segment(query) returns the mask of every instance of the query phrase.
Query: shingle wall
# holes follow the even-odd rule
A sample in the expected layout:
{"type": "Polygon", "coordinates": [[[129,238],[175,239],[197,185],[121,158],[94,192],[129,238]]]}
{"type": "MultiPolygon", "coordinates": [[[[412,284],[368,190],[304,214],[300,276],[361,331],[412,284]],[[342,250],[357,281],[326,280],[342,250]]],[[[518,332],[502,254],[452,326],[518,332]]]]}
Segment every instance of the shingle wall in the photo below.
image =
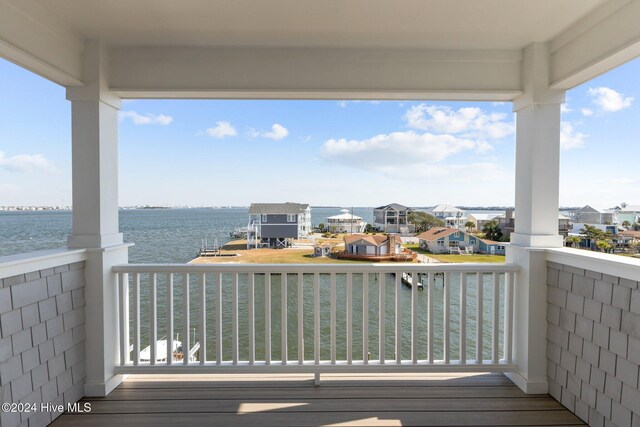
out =
{"type": "Polygon", "coordinates": [[[640,402],[639,379],[640,351],[640,291],[638,282],[565,265],[549,262],[547,273],[548,326],[547,337],[547,372],[550,394],[591,426],[640,426],[640,402]]]}
{"type": "Polygon", "coordinates": [[[0,412],[0,427],[27,426],[45,426],[61,413],[41,411],[41,403],[49,403],[53,405],[64,405],[78,401],[82,397],[85,377],[85,334],[84,261],[45,270],[36,271],[0,280],[0,381],[2,402],[23,402],[36,403],[37,410],[33,412],[0,412]]]}

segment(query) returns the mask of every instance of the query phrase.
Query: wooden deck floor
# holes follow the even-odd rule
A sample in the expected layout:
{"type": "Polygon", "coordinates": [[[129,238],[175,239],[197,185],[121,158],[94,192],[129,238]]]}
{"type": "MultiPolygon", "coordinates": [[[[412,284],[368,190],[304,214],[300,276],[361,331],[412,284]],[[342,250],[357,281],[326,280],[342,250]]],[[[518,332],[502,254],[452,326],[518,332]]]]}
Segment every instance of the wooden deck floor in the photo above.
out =
{"type": "Polygon", "coordinates": [[[585,425],[550,396],[527,396],[501,374],[480,374],[457,376],[432,374],[428,376],[402,375],[368,377],[364,379],[346,375],[323,375],[321,386],[315,386],[309,375],[267,376],[160,376],[130,377],[106,398],[83,399],[92,404],[92,412],[83,414],[63,414],[51,425],[56,426],[186,426],[306,426],[329,425],[388,426],[500,426],[585,425]]]}

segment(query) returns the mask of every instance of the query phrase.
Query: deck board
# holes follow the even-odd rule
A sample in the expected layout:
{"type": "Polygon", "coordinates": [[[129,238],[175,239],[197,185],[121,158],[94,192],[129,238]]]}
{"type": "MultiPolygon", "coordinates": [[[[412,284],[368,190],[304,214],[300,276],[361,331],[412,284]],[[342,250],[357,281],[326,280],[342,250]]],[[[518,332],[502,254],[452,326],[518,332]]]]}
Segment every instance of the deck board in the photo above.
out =
{"type": "Polygon", "coordinates": [[[362,378],[346,375],[325,375],[320,386],[315,386],[308,376],[177,376],[131,377],[105,398],[86,398],[82,401],[92,403],[92,412],[83,414],[62,414],[52,426],[174,426],[178,424],[193,426],[213,425],[236,426],[314,426],[318,425],[415,426],[541,426],[545,425],[566,426],[584,425],[580,420],[548,395],[527,396],[501,374],[483,374],[457,377],[442,375],[418,376],[404,376],[393,375],[362,378]]]}

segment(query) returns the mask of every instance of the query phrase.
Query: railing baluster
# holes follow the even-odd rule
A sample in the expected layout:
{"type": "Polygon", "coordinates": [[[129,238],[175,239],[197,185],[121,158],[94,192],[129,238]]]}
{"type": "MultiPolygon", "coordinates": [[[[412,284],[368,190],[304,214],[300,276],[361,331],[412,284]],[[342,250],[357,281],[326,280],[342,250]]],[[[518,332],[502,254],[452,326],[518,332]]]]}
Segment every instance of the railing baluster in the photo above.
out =
{"type": "Polygon", "coordinates": [[[460,334],[460,364],[466,364],[467,358],[466,342],[467,340],[466,324],[467,298],[467,274],[461,271],[460,276],[460,324],[459,328],[460,334]]]}
{"type": "Polygon", "coordinates": [[[368,365],[369,357],[369,273],[363,273],[363,303],[362,307],[363,311],[363,363],[368,365]]]}
{"type": "Polygon", "coordinates": [[[233,365],[237,365],[239,357],[239,342],[238,319],[238,274],[237,272],[233,274],[232,281],[232,361],[233,365]]]}
{"type": "Polygon", "coordinates": [[[189,364],[189,353],[191,348],[190,337],[190,307],[189,303],[190,298],[189,291],[189,280],[190,276],[189,273],[185,273],[183,279],[183,337],[182,341],[183,361],[184,366],[189,364]]]}
{"type": "Polygon", "coordinates": [[[428,296],[427,314],[428,320],[428,359],[430,364],[434,364],[434,326],[433,322],[434,316],[434,303],[435,287],[434,283],[435,279],[434,273],[428,273],[428,296]]]}
{"type": "Polygon", "coordinates": [[[172,365],[173,361],[173,283],[174,277],[173,273],[169,273],[167,284],[167,335],[166,339],[167,345],[167,354],[166,365],[172,365]]]}
{"type": "Polygon", "coordinates": [[[125,366],[128,362],[129,354],[128,350],[129,346],[128,317],[128,273],[120,273],[118,276],[119,293],[120,301],[119,306],[120,340],[120,364],[125,366]]]}
{"type": "Polygon", "coordinates": [[[353,309],[352,304],[352,284],[353,280],[352,273],[347,273],[346,300],[346,311],[347,345],[347,363],[352,364],[353,351],[352,322],[353,309]]]}
{"type": "Polygon", "coordinates": [[[157,360],[157,276],[155,272],[150,275],[150,313],[149,317],[150,323],[150,365],[155,365],[157,360]]]}
{"type": "Polygon", "coordinates": [[[133,350],[134,355],[133,360],[133,364],[137,366],[140,361],[140,273],[136,273],[134,277],[134,317],[133,321],[134,325],[133,350]]]}
{"type": "Polygon", "coordinates": [[[504,329],[505,362],[509,364],[512,363],[512,352],[513,346],[512,342],[513,330],[513,295],[514,297],[513,289],[515,277],[515,273],[507,273],[505,275],[505,309],[504,320],[505,324],[504,329]]]}
{"type": "Polygon", "coordinates": [[[271,351],[272,353],[271,344],[271,273],[265,273],[265,364],[270,366],[271,360],[271,351]]]}
{"type": "Polygon", "coordinates": [[[200,365],[204,365],[207,357],[206,334],[206,273],[202,273],[200,277],[200,327],[199,332],[200,350],[200,365]]]}
{"type": "Polygon", "coordinates": [[[287,273],[281,273],[281,356],[282,364],[285,365],[287,364],[288,356],[288,346],[287,319],[288,315],[287,310],[287,273]]]}
{"type": "Polygon", "coordinates": [[[418,296],[417,292],[421,277],[419,273],[416,272],[412,274],[411,299],[411,349],[412,363],[417,365],[418,357],[418,332],[418,321],[417,302],[418,296]]]}
{"type": "Polygon", "coordinates": [[[451,315],[450,310],[450,304],[451,300],[450,291],[450,273],[444,271],[443,284],[444,290],[443,303],[443,338],[444,350],[443,348],[444,361],[445,365],[450,363],[450,349],[451,345],[450,334],[450,319],[451,315]]]}
{"type": "Polygon", "coordinates": [[[320,330],[320,294],[319,277],[319,273],[314,273],[313,289],[314,291],[314,362],[317,366],[320,362],[320,347],[321,343],[320,330]]]}
{"type": "Polygon", "coordinates": [[[216,317],[216,364],[219,365],[222,363],[223,356],[222,351],[222,307],[223,303],[222,294],[223,285],[222,287],[222,273],[216,273],[216,291],[215,295],[216,317]]]}
{"type": "Polygon", "coordinates": [[[385,364],[385,317],[386,277],[386,273],[378,273],[379,293],[379,364],[385,364]]]}
{"type": "Polygon", "coordinates": [[[249,353],[248,356],[249,360],[249,364],[252,365],[255,363],[255,273],[249,273],[248,276],[248,338],[249,353]]]}
{"type": "Polygon", "coordinates": [[[402,313],[401,296],[402,288],[401,290],[402,282],[401,280],[402,276],[402,272],[396,272],[395,275],[395,358],[396,364],[401,364],[402,358],[401,359],[402,333],[401,327],[402,323],[402,313]]]}
{"type": "Polygon", "coordinates": [[[497,365],[499,358],[499,305],[500,301],[499,296],[499,276],[497,272],[493,272],[493,299],[492,303],[493,309],[493,317],[492,352],[492,363],[497,365]]]}
{"type": "Polygon", "coordinates": [[[476,273],[477,291],[477,295],[476,308],[477,312],[476,317],[476,364],[483,364],[483,273],[476,273]]]}
{"type": "Polygon", "coordinates": [[[298,273],[297,277],[298,309],[298,362],[301,366],[304,362],[304,309],[303,311],[304,303],[304,288],[303,290],[304,278],[303,273],[298,273]]]}
{"type": "Polygon", "coordinates": [[[331,272],[330,281],[330,353],[331,363],[334,364],[336,363],[336,301],[336,274],[331,272]]]}

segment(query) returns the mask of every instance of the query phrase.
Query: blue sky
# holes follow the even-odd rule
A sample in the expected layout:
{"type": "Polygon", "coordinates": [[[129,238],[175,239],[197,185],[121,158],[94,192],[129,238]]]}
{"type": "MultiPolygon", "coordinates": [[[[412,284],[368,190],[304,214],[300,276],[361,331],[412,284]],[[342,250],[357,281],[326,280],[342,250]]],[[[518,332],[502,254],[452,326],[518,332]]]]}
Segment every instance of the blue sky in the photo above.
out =
{"type": "MultiPolygon", "coordinates": [[[[123,102],[120,121],[120,204],[215,205],[246,205],[252,202],[281,201],[309,202],[315,205],[368,206],[397,202],[418,207],[442,203],[461,205],[512,205],[514,201],[514,118],[510,103],[485,103],[426,101],[271,101],[135,100],[123,102]]],[[[640,152],[640,60],[636,60],[569,91],[563,110],[560,205],[608,207],[623,202],[640,204],[640,178],[633,160],[640,152]]],[[[0,60],[0,205],[57,205],[71,203],[71,165],[70,104],[65,99],[64,89],[8,62],[0,60]]]]}

